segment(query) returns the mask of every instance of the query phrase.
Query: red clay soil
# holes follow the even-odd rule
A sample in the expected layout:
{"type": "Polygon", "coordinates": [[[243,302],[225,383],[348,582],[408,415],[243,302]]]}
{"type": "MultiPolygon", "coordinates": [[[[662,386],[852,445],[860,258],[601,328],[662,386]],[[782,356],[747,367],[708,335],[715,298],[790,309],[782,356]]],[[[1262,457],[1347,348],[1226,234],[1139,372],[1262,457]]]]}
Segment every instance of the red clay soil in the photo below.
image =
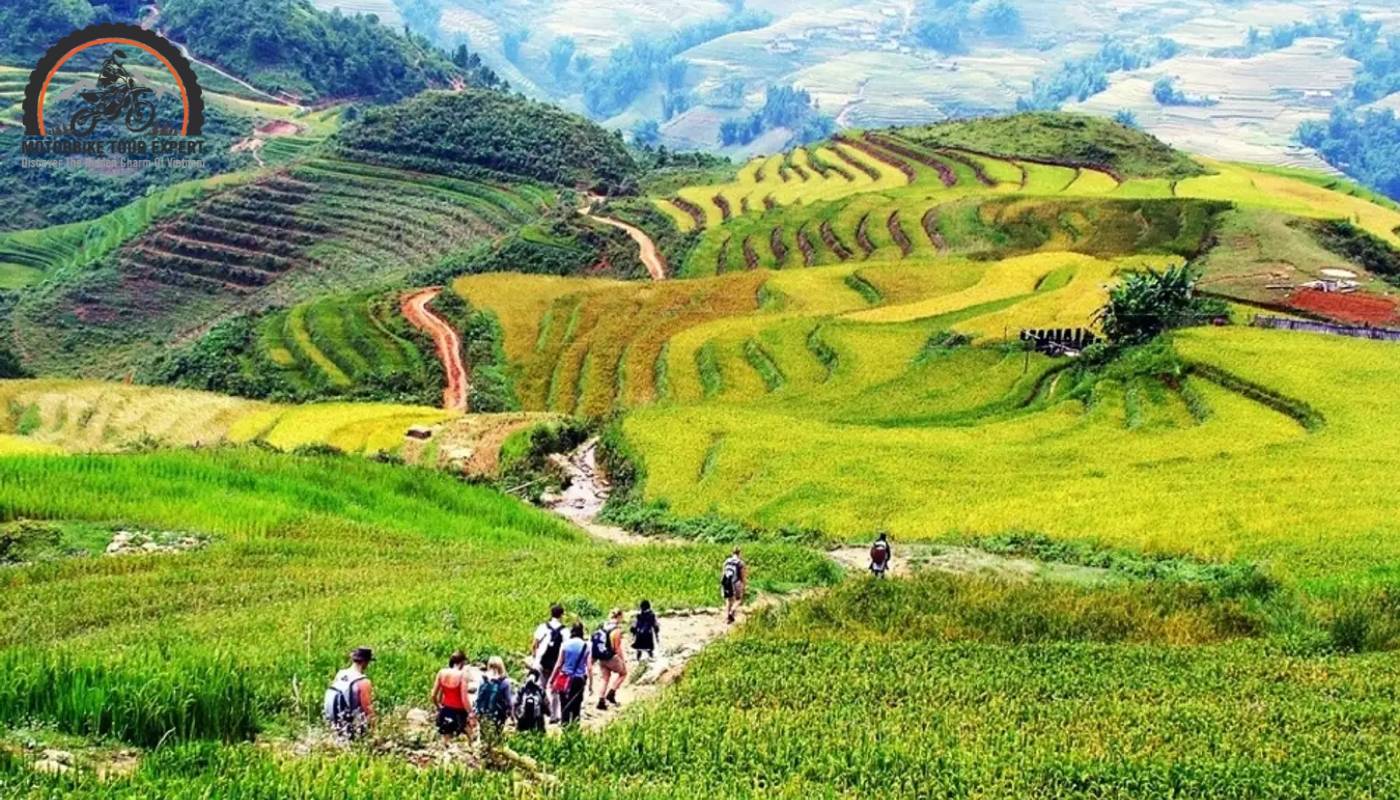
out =
{"type": "Polygon", "coordinates": [[[461,336],[445,321],[430,310],[427,305],[443,291],[439,286],[416,291],[403,298],[401,310],[406,319],[415,327],[429,334],[434,342],[438,357],[443,364],[447,382],[443,396],[443,405],[446,410],[468,412],[468,396],[469,388],[468,375],[462,354],[461,336]]]}
{"type": "Polygon", "coordinates": [[[269,137],[289,136],[301,133],[303,129],[300,125],[286,120],[272,120],[256,128],[257,133],[269,137]]]}
{"type": "Polygon", "coordinates": [[[1400,310],[1395,301],[1373,295],[1355,293],[1347,294],[1306,289],[1297,292],[1289,298],[1288,305],[1294,308],[1322,315],[1341,322],[1356,324],[1385,325],[1400,323],[1400,310]]]}
{"type": "Polygon", "coordinates": [[[666,262],[659,249],[649,235],[634,226],[613,218],[601,216],[592,216],[592,218],[602,223],[624,231],[639,247],[639,257],[653,279],[658,281],[666,279],[666,262]]]}

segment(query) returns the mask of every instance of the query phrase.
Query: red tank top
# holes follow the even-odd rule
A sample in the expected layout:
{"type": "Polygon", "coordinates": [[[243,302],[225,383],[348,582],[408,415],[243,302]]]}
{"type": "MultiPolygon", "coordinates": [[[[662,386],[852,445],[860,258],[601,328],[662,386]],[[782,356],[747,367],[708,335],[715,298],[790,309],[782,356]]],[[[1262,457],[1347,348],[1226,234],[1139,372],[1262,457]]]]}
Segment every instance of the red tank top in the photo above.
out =
{"type": "Polygon", "coordinates": [[[457,710],[465,710],[467,706],[464,699],[465,677],[459,672],[447,670],[439,673],[438,678],[438,683],[442,691],[443,698],[442,703],[444,707],[457,710]]]}

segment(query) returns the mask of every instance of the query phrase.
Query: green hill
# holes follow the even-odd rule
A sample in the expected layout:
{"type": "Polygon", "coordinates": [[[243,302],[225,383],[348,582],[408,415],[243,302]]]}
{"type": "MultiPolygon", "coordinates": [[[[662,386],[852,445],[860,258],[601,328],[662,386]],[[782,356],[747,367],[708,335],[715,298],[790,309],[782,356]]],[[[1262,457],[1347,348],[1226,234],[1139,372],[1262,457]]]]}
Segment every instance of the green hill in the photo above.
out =
{"type": "Polygon", "coordinates": [[[339,137],[340,151],[348,158],[406,169],[467,177],[513,175],[610,195],[633,190],[638,170],[619,138],[585,119],[552,106],[496,92],[467,90],[454,92],[431,92],[391,107],[368,110],[361,119],[345,127],[339,137]]]}

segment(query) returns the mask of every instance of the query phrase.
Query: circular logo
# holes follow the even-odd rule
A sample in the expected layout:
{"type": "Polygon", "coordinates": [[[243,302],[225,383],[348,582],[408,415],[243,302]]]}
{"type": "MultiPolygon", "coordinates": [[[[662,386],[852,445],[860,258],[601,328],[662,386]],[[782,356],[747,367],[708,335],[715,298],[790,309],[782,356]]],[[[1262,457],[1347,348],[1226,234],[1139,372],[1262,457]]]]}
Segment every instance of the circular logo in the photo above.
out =
{"type": "Polygon", "coordinates": [[[153,31],[129,24],[107,23],[90,26],[65,37],[47,51],[31,73],[23,103],[23,120],[26,136],[91,136],[102,127],[115,127],[130,134],[160,134],[192,137],[201,135],[204,118],[203,95],[188,60],[177,46],[153,31]],[[178,94],[178,108],[164,98],[178,94]]]}

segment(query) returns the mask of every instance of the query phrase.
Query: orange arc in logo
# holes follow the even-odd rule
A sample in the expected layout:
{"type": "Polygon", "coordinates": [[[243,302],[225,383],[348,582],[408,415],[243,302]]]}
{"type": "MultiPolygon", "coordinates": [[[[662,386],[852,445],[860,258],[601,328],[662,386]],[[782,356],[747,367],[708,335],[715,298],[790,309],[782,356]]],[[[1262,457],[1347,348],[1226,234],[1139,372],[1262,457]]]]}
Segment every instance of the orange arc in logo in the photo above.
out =
{"type": "Polygon", "coordinates": [[[122,44],[138,48],[158,59],[167,69],[175,79],[180,91],[183,107],[183,115],[181,135],[187,135],[190,111],[187,90],[183,81],[169,61],[162,55],[143,43],[130,39],[118,37],[110,37],[89,41],[67,52],[55,64],[45,77],[38,99],[37,118],[40,136],[46,135],[43,110],[45,97],[51,80],[64,63],[80,52],[93,46],[104,44],[122,44]]]}

